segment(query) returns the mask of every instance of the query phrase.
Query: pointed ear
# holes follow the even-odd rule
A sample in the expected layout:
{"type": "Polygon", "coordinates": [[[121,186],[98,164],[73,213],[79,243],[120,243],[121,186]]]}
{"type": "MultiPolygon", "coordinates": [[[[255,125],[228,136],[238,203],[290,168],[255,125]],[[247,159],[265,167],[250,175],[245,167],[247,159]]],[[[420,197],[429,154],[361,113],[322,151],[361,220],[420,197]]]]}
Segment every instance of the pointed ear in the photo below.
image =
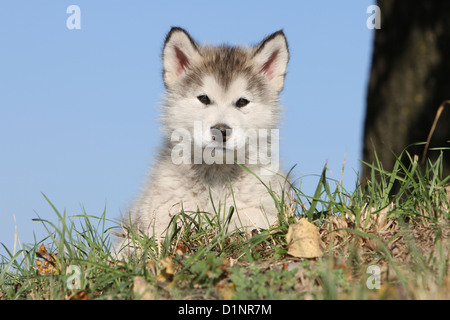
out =
{"type": "Polygon", "coordinates": [[[181,28],[177,27],[173,27],[168,34],[165,41],[162,55],[163,65],[163,78],[165,86],[169,87],[175,83],[179,77],[183,75],[190,67],[194,61],[200,57],[199,48],[188,32],[181,28]]]}
{"type": "Polygon", "coordinates": [[[254,60],[261,73],[265,75],[272,86],[279,92],[283,89],[288,60],[289,60],[289,52],[286,38],[282,30],[280,30],[265,38],[259,45],[255,47],[254,60]]]}

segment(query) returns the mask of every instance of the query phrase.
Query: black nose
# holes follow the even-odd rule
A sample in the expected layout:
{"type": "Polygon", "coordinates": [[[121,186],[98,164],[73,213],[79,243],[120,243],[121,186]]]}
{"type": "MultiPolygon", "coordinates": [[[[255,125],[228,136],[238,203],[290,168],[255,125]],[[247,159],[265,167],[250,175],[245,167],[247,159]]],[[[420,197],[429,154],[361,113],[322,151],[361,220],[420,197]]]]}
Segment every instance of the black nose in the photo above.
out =
{"type": "Polygon", "coordinates": [[[214,140],[220,139],[221,136],[224,143],[230,137],[232,130],[228,125],[221,123],[220,123],[213,126],[210,128],[213,135],[212,138],[214,140]]]}

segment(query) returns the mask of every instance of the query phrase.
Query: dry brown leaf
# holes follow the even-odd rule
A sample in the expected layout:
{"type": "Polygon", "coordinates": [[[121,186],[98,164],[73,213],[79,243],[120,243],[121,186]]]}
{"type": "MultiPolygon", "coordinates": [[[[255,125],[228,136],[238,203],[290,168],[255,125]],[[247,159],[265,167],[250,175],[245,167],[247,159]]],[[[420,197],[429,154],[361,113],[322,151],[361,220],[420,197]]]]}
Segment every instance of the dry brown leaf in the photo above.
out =
{"type": "Polygon", "coordinates": [[[155,300],[154,289],[152,285],[142,277],[137,275],[134,279],[133,284],[133,292],[136,299],[145,300],[155,300]]]}
{"type": "Polygon", "coordinates": [[[36,256],[39,258],[41,258],[48,261],[51,261],[52,259],[51,255],[48,253],[47,249],[46,249],[44,244],[41,244],[41,245],[36,253],[36,256]]]}
{"type": "Polygon", "coordinates": [[[290,225],[286,236],[286,240],[288,245],[288,254],[295,257],[302,258],[315,258],[321,256],[322,252],[320,241],[320,237],[319,232],[317,227],[309,222],[308,222],[306,218],[301,218],[298,223],[290,225]]]}
{"type": "Polygon", "coordinates": [[[178,255],[182,255],[189,252],[189,248],[182,242],[180,242],[176,245],[175,252],[178,255]]]}
{"type": "Polygon", "coordinates": [[[162,267],[161,273],[157,277],[159,285],[164,288],[169,287],[173,285],[173,278],[175,273],[174,266],[172,259],[169,257],[167,257],[159,261],[162,267]]]}
{"type": "Polygon", "coordinates": [[[36,259],[36,264],[39,275],[43,276],[50,275],[60,274],[61,268],[61,264],[56,255],[57,254],[49,254],[47,250],[44,245],[45,244],[41,244],[41,245],[36,253],[37,257],[43,259],[41,260],[36,259]]]}
{"type": "Polygon", "coordinates": [[[216,291],[218,294],[220,299],[227,300],[232,300],[233,295],[235,291],[235,287],[234,283],[230,282],[229,281],[225,279],[225,280],[219,282],[215,287],[216,291]]]}
{"type": "Polygon", "coordinates": [[[89,295],[87,291],[88,290],[81,290],[83,291],[79,291],[72,294],[66,299],[70,300],[89,300],[89,295]]]}
{"type": "Polygon", "coordinates": [[[174,269],[174,265],[172,259],[169,257],[167,257],[159,261],[162,266],[162,270],[161,274],[162,274],[167,278],[172,278],[175,272],[174,269]]]}
{"type": "Polygon", "coordinates": [[[365,244],[366,244],[366,245],[369,249],[373,251],[377,251],[377,250],[379,247],[378,241],[377,240],[372,238],[368,238],[365,244]]]}

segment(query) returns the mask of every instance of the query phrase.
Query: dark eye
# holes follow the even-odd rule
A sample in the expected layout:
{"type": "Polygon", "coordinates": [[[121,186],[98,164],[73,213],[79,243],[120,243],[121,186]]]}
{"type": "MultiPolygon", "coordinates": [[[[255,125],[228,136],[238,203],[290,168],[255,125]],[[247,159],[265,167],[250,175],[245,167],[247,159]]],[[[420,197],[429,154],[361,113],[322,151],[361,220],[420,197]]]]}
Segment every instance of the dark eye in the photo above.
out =
{"type": "Polygon", "coordinates": [[[244,98],[239,98],[241,99],[238,99],[236,103],[236,107],[240,108],[245,106],[251,101],[248,101],[248,100],[244,98]]]}
{"type": "Polygon", "coordinates": [[[209,105],[211,102],[208,96],[206,95],[199,95],[197,98],[199,101],[205,105],[209,105]]]}

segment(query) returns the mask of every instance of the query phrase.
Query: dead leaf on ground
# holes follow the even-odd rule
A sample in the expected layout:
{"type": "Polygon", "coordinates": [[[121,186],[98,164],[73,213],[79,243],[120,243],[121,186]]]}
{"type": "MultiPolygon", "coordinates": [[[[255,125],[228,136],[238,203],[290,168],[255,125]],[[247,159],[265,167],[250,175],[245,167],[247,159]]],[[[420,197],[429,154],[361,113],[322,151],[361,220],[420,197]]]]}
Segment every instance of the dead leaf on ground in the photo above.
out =
{"type": "Polygon", "coordinates": [[[318,257],[322,255],[322,251],[320,241],[320,237],[318,229],[316,226],[309,222],[305,218],[301,218],[298,223],[290,225],[286,236],[286,240],[288,245],[288,254],[295,257],[300,258],[314,258],[318,257]]]}
{"type": "Polygon", "coordinates": [[[158,285],[159,285],[164,288],[167,288],[173,285],[173,280],[175,272],[174,265],[172,260],[169,256],[159,261],[162,267],[161,271],[157,278],[158,280],[158,285]]]}
{"type": "Polygon", "coordinates": [[[133,292],[136,299],[145,300],[155,300],[154,289],[152,285],[146,280],[142,277],[137,275],[134,279],[133,284],[133,292]]]}
{"type": "Polygon", "coordinates": [[[47,250],[44,245],[45,244],[41,244],[41,245],[36,253],[36,256],[43,260],[36,259],[36,264],[39,275],[43,276],[60,274],[61,270],[61,264],[56,255],[57,254],[49,254],[47,250]]]}
{"type": "Polygon", "coordinates": [[[220,299],[227,300],[232,300],[233,295],[235,291],[235,285],[227,279],[223,279],[225,280],[220,281],[215,287],[217,293],[220,299]]]}
{"type": "Polygon", "coordinates": [[[175,251],[176,254],[182,256],[184,254],[189,252],[189,248],[182,242],[178,242],[176,246],[175,251]]]}
{"type": "Polygon", "coordinates": [[[81,290],[83,291],[79,291],[72,294],[66,299],[68,300],[89,300],[89,295],[87,290],[81,290]]]}

